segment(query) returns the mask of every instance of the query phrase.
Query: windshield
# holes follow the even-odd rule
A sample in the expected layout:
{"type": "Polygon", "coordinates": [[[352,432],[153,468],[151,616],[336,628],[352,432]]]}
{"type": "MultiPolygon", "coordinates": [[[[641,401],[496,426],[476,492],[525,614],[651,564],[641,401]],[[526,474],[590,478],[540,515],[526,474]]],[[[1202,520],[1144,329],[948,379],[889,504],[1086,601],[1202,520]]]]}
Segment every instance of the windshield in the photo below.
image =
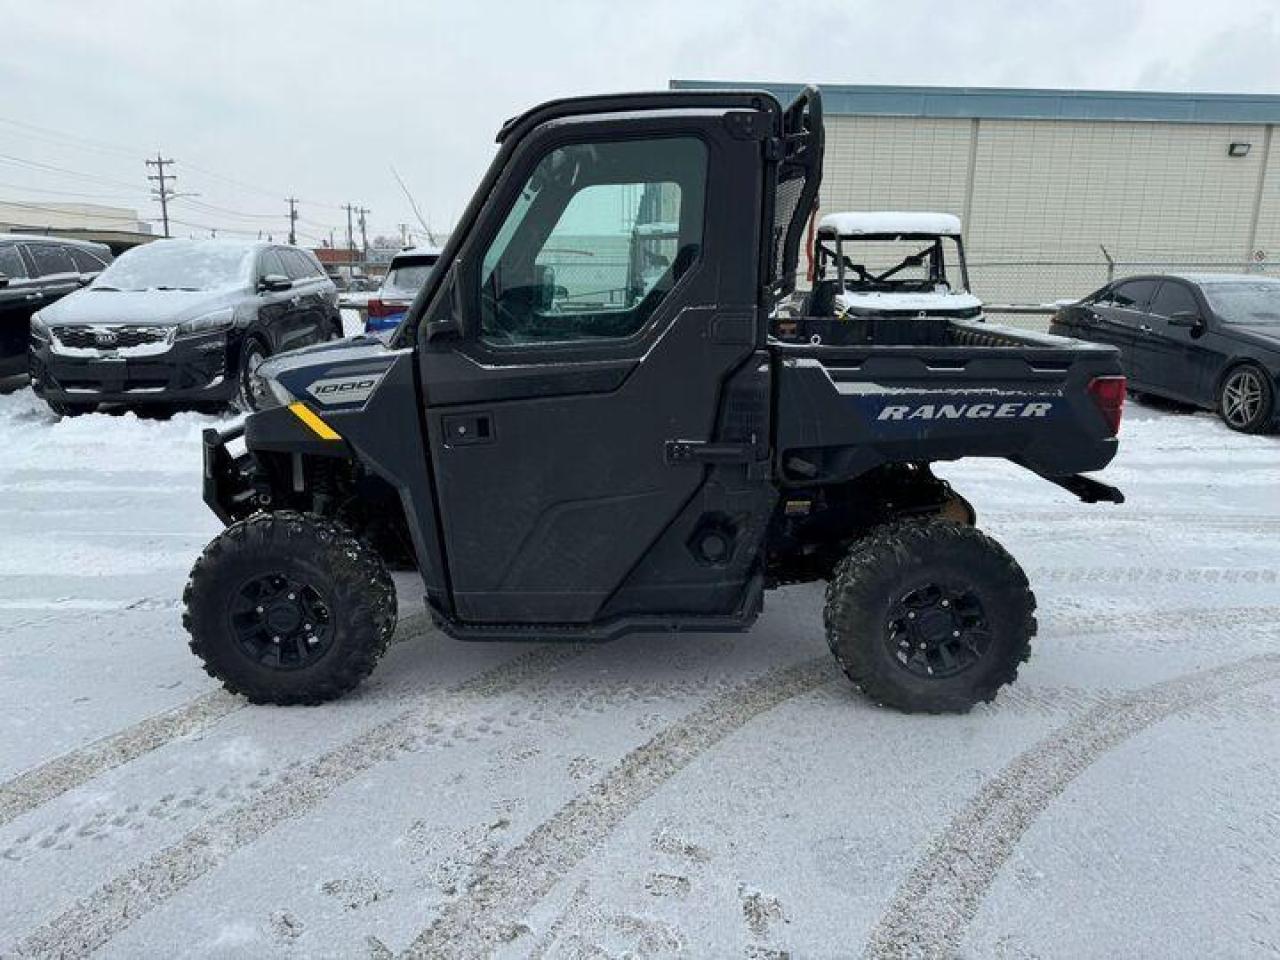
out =
{"type": "Polygon", "coordinates": [[[1227,323],[1256,326],[1280,326],[1280,282],[1259,280],[1255,282],[1241,282],[1206,284],[1202,286],[1205,296],[1223,321],[1227,323]]]}
{"type": "Polygon", "coordinates": [[[115,291],[168,290],[172,289],[200,291],[226,288],[248,284],[250,274],[253,249],[215,242],[156,241],[128,251],[106,268],[90,286],[92,290],[115,291]]]}
{"type": "Polygon", "coordinates": [[[818,251],[820,275],[829,280],[843,276],[845,289],[854,292],[929,293],[965,288],[959,268],[959,247],[955,237],[914,237],[868,236],[821,240],[818,251]]]}
{"type": "Polygon", "coordinates": [[[394,267],[388,274],[383,286],[383,294],[398,295],[413,298],[425,283],[438,258],[426,261],[417,261],[394,267]]]}

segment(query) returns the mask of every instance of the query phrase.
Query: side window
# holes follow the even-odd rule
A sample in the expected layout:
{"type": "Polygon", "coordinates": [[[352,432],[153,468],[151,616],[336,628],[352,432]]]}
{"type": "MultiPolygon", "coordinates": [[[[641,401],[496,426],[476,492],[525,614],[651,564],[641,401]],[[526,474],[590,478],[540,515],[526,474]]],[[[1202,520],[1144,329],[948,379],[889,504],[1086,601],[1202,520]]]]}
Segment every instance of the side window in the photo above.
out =
{"type": "Polygon", "coordinates": [[[311,276],[312,271],[311,266],[306,257],[298,250],[281,249],[279,253],[287,272],[287,276],[294,280],[303,280],[311,276]]]}
{"type": "Polygon", "coordinates": [[[258,279],[271,275],[278,275],[288,277],[289,275],[277,251],[269,249],[261,253],[259,261],[258,274],[258,279]]]}
{"type": "Polygon", "coordinates": [[[106,266],[102,261],[89,252],[76,248],[69,248],[69,252],[78,271],[83,274],[100,272],[106,266]]]}
{"type": "Polygon", "coordinates": [[[1154,280],[1137,280],[1121,283],[1113,289],[1112,304],[1117,307],[1136,310],[1142,310],[1150,299],[1158,282],[1154,280]]]}
{"type": "Polygon", "coordinates": [[[1108,286],[1101,289],[1090,295],[1083,300],[1084,303],[1096,305],[1107,306],[1112,305],[1114,297],[1112,287],[1108,286]]]}
{"type": "Polygon", "coordinates": [[[643,328],[683,274],[697,261],[703,242],[703,212],[707,163],[706,147],[694,137],[569,145],[549,152],[533,172],[481,260],[479,300],[482,340],[499,344],[524,344],[626,338],[643,328]]]}
{"type": "Polygon", "coordinates": [[[36,276],[41,277],[64,274],[74,274],[79,273],[71,257],[65,248],[52,244],[27,244],[27,249],[36,267],[36,276]]]}
{"type": "Polygon", "coordinates": [[[28,274],[23,260],[16,246],[12,244],[0,244],[0,274],[12,279],[25,278],[28,274]]]}
{"type": "Polygon", "coordinates": [[[1184,284],[1166,280],[1161,286],[1150,306],[1149,312],[1164,317],[1168,317],[1176,313],[1182,312],[1200,315],[1201,311],[1192,291],[1184,284]]]}

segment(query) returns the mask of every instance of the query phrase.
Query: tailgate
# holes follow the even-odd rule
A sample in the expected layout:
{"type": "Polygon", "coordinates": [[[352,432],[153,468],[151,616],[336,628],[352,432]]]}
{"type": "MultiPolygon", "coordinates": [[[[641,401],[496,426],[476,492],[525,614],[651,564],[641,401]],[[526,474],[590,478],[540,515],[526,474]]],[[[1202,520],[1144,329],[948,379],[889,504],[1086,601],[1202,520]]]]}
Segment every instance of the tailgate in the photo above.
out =
{"type": "Polygon", "coordinates": [[[1038,334],[1020,346],[923,347],[919,346],[830,347],[774,344],[778,406],[775,443],[783,479],[798,483],[829,482],[855,477],[886,462],[934,462],[970,457],[1003,457],[1046,477],[1061,477],[1104,468],[1117,452],[1117,442],[1107,417],[1088,387],[1095,378],[1121,376],[1119,353],[1115,348],[1038,334]]]}

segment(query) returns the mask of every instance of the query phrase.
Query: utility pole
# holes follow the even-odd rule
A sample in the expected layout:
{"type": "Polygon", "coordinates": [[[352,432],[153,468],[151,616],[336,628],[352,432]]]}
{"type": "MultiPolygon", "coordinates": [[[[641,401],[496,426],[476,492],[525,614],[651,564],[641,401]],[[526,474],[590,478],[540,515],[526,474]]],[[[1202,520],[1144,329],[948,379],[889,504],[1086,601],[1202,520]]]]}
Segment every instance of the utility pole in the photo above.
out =
{"type": "Polygon", "coordinates": [[[353,210],[357,209],[353,204],[347,203],[343,207],[347,215],[347,239],[348,261],[349,273],[353,272],[354,251],[355,253],[352,220],[353,210]]]}
{"type": "Polygon", "coordinates": [[[400,233],[400,239],[401,247],[406,247],[409,245],[408,240],[408,225],[404,223],[399,223],[398,226],[400,233]]]}
{"type": "Polygon", "coordinates": [[[144,161],[148,168],[154,167],[158,170],[156,175],[148,174],[147,180],[158,182],[158,187],[151,189],[152,194],[159,199],[162,216],[164,237],[169,238],[170,233],[167,203],[174,195],[166,185],[166,181],[172,181],[177,179],[172,175],[166,175],[165,167],[174,163],[173,159],[164,159],[161,153],[157,152],[155,160],[148,159],[144,161]]]}
{"type": "Polygon", "coordinates": [[[295,229],[297,217],[296,205],[298,201],[297,198],[291,196],[286,198],[289,208],[289,220],[290,224],[288,242],[291,245],[296,245],[296,240],[295,229]]]}
{"type": "Polygon", "coordinates": [[[359,216],[358,220],[362,241],[362,256],[367,269],[368,259],[368,249],[367,228],[366,215],[371,211],[367,208],[360,207],[356,209],[359,216]]]}

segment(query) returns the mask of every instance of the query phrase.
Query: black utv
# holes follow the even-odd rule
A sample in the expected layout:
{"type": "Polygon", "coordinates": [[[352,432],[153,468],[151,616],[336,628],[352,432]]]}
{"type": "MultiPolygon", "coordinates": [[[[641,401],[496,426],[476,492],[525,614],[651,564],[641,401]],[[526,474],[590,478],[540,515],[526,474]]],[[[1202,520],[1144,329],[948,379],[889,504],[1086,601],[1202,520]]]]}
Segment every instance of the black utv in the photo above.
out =
{"type": "Polygon", "coordinates": [[[259,368],[278,406],[250,415],[241,429],[205,435],[205,500],[228,526],[197,560],[184,598],[192,648],[213,675],[254,702],[313,703],[343,695],[371,671],[394,629],[396,606],[388,565],[413,565],[421,575],[429,609],[443,632],[464,640],[601,640],[639,631],[729,631],[749,628],[772,587],[826,580],[825,628],[830,647],[849,677],[874,699],[906,710],[963,711],[1013,680],[1036,628],[1034,598],[1016,561],[975,526],[972,507],[930,471],[930,462],[977,456],[1007,458],[1090,501],[1122,499],[1117,491],[1082,475],[1112,460],[1125,387],[1115,349],[953,318],[876,320],[874,341],[827,318],[820,344],[775,327],[775,306],[789,294],[822,173],[823,133],[820,95],[812,88],[785,110],[766,92],[672,92],[551,101],[505,124],[498,137],[501,148],[430,277],[388,345],[370,337],[290,353],[259,368]]]}

